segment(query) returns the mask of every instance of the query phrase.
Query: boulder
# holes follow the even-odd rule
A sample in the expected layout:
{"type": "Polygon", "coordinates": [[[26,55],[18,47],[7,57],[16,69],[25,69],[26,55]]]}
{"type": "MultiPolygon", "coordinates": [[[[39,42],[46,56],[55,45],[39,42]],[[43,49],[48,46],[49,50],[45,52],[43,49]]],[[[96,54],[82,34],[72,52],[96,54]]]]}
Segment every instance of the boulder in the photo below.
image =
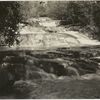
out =
{"type": "Polygon", "coordinates": [[[15,80],[13,75],[5,69],[0,69],[0,90],[3,89],[5,89],[12,86],[15,80]]]}

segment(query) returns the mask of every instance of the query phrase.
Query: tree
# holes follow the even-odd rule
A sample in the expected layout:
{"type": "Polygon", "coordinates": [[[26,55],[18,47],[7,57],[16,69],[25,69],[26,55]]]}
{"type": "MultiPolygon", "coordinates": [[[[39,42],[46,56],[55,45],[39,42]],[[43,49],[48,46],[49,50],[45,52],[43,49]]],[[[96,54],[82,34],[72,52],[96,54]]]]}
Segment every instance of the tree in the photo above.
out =
{"type": "Polygon", "coordinates": [[[22,19],[19,9],[20,7],[20,3],[18,2],[0,2],[0,35],[2,39],[1,40],[1,44],[5,44],[9,46],[13,45],[13,44],[15,41],[18,45],[19,42],[17,38],[19,34],[18,29],[18,24],[22,19]]]}

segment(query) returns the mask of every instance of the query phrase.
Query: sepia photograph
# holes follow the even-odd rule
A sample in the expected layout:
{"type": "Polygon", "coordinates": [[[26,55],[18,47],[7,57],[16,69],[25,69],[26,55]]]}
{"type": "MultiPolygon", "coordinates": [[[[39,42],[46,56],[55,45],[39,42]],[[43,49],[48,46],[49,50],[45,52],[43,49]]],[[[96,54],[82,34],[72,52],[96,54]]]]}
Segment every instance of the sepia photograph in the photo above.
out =
{"type": "Polygon", "coordinates": [[[91,0],[87,1],[77,1],[79,0],[71,1],[54,1],[42,0],[40,1],[0,1],[0,99],[100,99],[100,1],[91,0]]]}

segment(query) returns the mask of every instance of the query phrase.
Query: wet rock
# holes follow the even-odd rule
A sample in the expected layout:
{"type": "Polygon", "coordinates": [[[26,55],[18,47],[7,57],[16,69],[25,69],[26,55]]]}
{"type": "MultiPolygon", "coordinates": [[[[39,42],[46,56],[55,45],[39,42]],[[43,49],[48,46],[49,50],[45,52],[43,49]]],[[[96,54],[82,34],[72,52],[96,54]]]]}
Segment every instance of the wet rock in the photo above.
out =
{"type": "Polygon", "coordinates": [[[96,72],[99,68],[97,63],[89,61],[90,60],[84,61],[86,60],[79,60],[75,62],[72,66],[76,68],[76,70],[77,68],[81,76],[82,75],[88,73],[96,73],[96,72]]]}
{"type": "Polygon", "coordinates": [[[15,93],[15,98],[20,99],[28,98],[29,100],[30,92],[37,88],[37,84],[31,81],[27,80],[24,81],[22,80],[18,81],[16,81],[13,86],[15,93]]]}
{"type": "Polygon", "coordinates": [[[92,79],[96,80],[100,80],[100,75],[96,74],[84,74],[86,75],[82,75],[81,78],[85,80],[94,80],[92,79]]]}
{"type": "Polygon", "coordinates": [[[9,72],[5,69],[0,69],[0,91],[2,89],[6,89],[12,86],[15,80],[14,79],[15,77],[9,72]]]}

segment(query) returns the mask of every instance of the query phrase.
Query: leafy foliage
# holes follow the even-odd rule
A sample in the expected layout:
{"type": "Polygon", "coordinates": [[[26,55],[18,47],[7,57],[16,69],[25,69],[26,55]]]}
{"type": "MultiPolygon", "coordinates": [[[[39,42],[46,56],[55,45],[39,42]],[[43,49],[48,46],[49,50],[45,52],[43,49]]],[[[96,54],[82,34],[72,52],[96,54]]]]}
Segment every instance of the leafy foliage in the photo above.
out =
{"type": "Polygon", "coordinates": [[[61,20],[61,24],[66,25],[73,25],[77,26],[76,25],[84,27],[87,26],[89,26],[91,31],[93,31],[98,38],[100,38],[97,36],[100,36],[99,34],[100,30],[99,31],[100,25],[100,2],[98,1],[56,1],[54,2],[50,1],[47,4],[47,8],[46,8],[48,18],[49,17],[51,17],[58,20],[61,20]]]}
{"type": "Polygon", "coordinates": [[[34,1],[23,1],[18,3],[22,4],[21,5],[20,8],[20,12],[22,16],[24,21],[25,21],[30,18],[38,17],[45,16],[46,13],[45,12],[46,8],[44,6],[44,2],[34,1]]]}
{"type": "Polygon", "coordinates": [[[17,32],[18,28],[18,24],[21,20],[21,16],[19,10],[20,4],[17,2],[0,2],[0,29],[1,35],[3,39],[4,40],[0,42],[2,43],[2,42],[10,46],[13,45],[13,44],[15,41],[18,45],[19,42],[17,38],[18,36],[18,30],[17,32]]]}

